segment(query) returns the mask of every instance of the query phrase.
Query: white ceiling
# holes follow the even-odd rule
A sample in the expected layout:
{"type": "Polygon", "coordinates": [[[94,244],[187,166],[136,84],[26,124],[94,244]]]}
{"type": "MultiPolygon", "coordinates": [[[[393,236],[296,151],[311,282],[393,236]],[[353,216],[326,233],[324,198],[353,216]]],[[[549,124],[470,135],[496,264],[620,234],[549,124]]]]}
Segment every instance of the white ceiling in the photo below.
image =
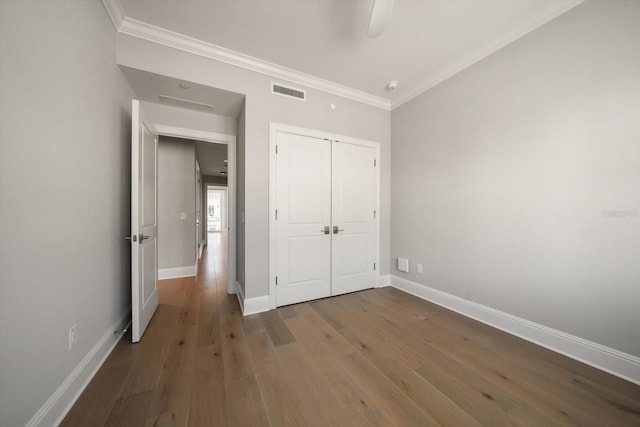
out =
{"type": "Polygon", "coordinates": [[[201,174],[211,176],[228,176],[225,174],[220,173],[222,172],[228,172],[224,162],[227,158],[227,145],[200,141],[195,141],[196,155],[200,168],[201,174]]]}
{"type": "Polygon", "coordinates": [[[409,99],[578,4],[582,0],[396,0],[390,25],[379,38],[367,38],[367,28],[373,0],[223,0],[213,1],[191,0],[119,0],[125,16],[266,61],[387,99],[396,105],[409,99]],[[399,81],[398,90],[387,92],[385,86],[390,79],[399,81]]]}
{"type": "Polygon", "coordinates": [[[212,106],[212,111],[197,110],[224,116],[237,118],[241,111],[244,99],[244,95],[220,89],[202,85],[127,67],[120,67],[139,100],[154,103],[162,104],[160,95],[191,101],[212,106]],[[180,87],[180,83],[187,83],[189,88],[185,89],[180,87]]]}

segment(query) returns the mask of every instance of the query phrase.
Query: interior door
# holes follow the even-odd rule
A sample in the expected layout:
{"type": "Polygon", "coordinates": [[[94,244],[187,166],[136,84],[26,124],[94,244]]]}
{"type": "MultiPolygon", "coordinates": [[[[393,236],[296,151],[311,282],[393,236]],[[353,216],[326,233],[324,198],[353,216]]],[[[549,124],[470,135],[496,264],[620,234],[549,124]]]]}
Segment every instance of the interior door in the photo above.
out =
{"type": "Polygon", "coordinates": [[[132,270],[132,342],[139,342],[158,305],[157,278],[157,169],[158,139],[149,129],[142,120],[139,100],[132,100],[132,155],[131,162],[132,168],[131,191],[131,226],[132,234],[129,238],[131,242],[132,270]]]}
{"type": "Polygon", "coordinates": [[[279,133],[277,139],[276,173],[276,299],[279,306],[331,296],[331,145],[330,141],[285,133],[279,133]]]}
{"type": "Polygon", "coordinates": [[[376,283],[375,222],[376,212],[375,169],[376,153],[375,148],[334,141],[332,152],[332,234],[332,296],[374,287],[376,283]]]}

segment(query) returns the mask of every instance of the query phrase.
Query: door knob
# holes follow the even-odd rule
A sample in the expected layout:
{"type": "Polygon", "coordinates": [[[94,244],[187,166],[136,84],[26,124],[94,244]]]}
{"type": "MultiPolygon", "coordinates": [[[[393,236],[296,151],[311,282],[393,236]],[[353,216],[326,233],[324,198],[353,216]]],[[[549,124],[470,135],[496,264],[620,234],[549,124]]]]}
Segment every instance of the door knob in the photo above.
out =
{"type": "Polygon", "coordinates": [[[142,241],[150,238],[150,236],[146,236],[142,233],[140,233],[139,238],[140,236],[140,241],[142,241]]]}
{"type": "Polygon", "coordinates": [[[329,226],[325,226],[323,230],[321,230],[321,233],[326,234],[324,235],[330,234],[330,228],[329,226]]]}
{"type": "Polygon", "coordinates": [[[338,226],[333,226],[333,234],[339,234],[337,233],[342,232],[345,230],[343,229],[339,229],[338,226]]]}
{"type": "Polygon", "coordinates": [[[129,240],[135,242],[137,241],[137,235],[133,235],[131,236],[127,236],[126,235],[125,240],[129,240]]]}

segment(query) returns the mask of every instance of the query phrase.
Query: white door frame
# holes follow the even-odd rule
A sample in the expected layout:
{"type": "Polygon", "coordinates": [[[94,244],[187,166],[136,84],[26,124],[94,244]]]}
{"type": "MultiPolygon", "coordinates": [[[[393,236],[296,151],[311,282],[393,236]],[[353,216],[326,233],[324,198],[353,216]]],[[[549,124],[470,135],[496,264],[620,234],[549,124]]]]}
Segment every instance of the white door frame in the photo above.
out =
{"type": "Polygon", "coordinates": [[[236,191],[236,136],[173,126],[169,126],[153,123],[154,129],[158,135],[173,137],[183,138],[227,145],[228,172],[227,177],[228,199],[228,211],[229,217],[227,218],[228,230],[228,252],[227,256],[228,264],[228,294],[237,294],[236,277],[236,240],[235,213],[236,207],[235,203],[236,191]]]}
{"type": "Polygon", "coordinates": [[[202,178],[199,163],[196,157],[195,163],[196,177],[195,183],[196,203],[196,261],[196,274],[197,272],[197,266],[201,257],[201,255],[204,243],[202,239],[202,231],[203,221],[201,221],[202,217],[202,191],[197,191],[202,189],[201,185],[202,183],[202,178]],[[200,211],[198,211],[198,201],[200,201],[200,211]]]}
{"type": "Polygon", "coordinates": [[[276,154],[277,134],[281,132],[315,138],[341,142],[374,148],[376,152],[375,183],[375,208],[377,213],[374,230],[375,251],[376,273],[376,285],[380,280],[380,144],[376,142],[305,128],[274,122],[269,122],[269,129],[269,302],[271,310],[277,308],[276,291],[276,220],[275,216],[276,204],[276,154]]]}

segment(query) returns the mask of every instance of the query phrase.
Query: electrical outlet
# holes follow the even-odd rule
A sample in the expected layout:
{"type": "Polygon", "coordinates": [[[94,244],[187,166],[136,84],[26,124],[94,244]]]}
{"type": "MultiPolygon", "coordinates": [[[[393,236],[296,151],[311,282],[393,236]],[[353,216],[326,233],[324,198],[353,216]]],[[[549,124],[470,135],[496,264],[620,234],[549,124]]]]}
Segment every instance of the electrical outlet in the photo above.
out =
{"type": "Polygon", "coordinates": [[[68,341],[69,349],[72,349],[77,343],[77,325],[74,325],[69,329],[68,334],[68,341]]]}
{"type": "Polygon", "coordinates": [[[418,264],[417,263],[416,268],[417,273],[422,274],[423,272],[423,266],[422,264],[418,264]]]}

